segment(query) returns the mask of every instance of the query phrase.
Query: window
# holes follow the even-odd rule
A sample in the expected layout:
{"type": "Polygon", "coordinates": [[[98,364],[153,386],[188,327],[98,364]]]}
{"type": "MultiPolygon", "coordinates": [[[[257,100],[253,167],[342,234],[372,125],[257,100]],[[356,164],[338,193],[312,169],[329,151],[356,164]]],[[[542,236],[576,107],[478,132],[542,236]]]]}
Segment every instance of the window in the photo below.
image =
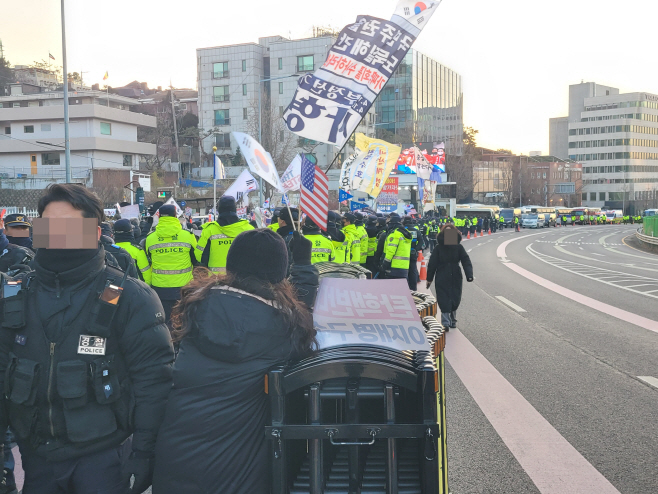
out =
{"type": "Polygon", "coordinates": [[[175,106],[178,106],[178,110],[185,111],[187,110],[187,103],[179,103],[179,104],[175,106]]]}
{"type": "Polygon", "coordinates": [[[242,72],[246,72],[247,68],[247,62],[246,60],[242,60],[242,72]]]}
{"type": "Polygon", "coordinates": [[[59,165],[60,163],[60,154],[58,153],[42,153],[42,165],[47,165],[45,166],[54,165],[59,165]]]}
{"type": "Polygon", "coordinates": [[[547,176],[546,172],[543,172],[543,179],[546,179],[547,177],[547,176]]]}
{"type": "Polygon", "coordinates": [[[314,62],[313,55],[306,56],[297,56],[297,71],[301,71],[305,72],[314,70],[314,62]]]}
{"type": "Polygon", "coordinates": [[[592,201],[596,201],[596,192],[591,192],[590,195],[590,199],[588,200],[592,201]]]}
{"type": "Polygon", "coordinates": [[[230,148],[230,134],[228,133],[225,133],[221,134],[215,134],[215,145],[218,149],[222,149],[230,148]]]}
{"type": "Polygon", "coordinates": [[[587,199],[587,193],[582,193],[581,199],[586,201],[587,199]]]}
{"type": "Polygon", "coordinates": [[[21,107],[21,103],[19,102],[14,102],[13,104],[13,108],[19,108],[21,107]]]}
{"type": "Polygon", "coordinates": [[[24,126],[24,133],[34,133],[34,126],[32,125],[28,125],[30,126],[24,126]]]}
{"type": "Polygon", "coordinates": [[[242,92],[243,96],[246,96],[247,94],[247,86],[248,85],[244,84],[242,86],[242,92]]]}
{"type": "Polygon", "coordinates": [[[216,79],[225,78],[229,76],[228,62],[220,62],[218,63],[213,63],[213,78],[216,79]]]}
{"type": "Polygon", "coordinates": [[[213,89],[213,102],[224,102],[229,101],[229,86],[214,86],[213,89]]]}
{"type": "Polygon", "coordinates": [[[604,192],[599,192],[599,201],[605,201],[606,199],[606,193],[604,192]]]}
{"type": "Polygon", "coordinates": [[[282,70],[283,68],[283,60],[282,58],[278,58],[278,70],[282,70]]]}
{"type": "Polygon", "coordinates": [[[128,155],[123,155],[123,166],[133,167],[132,166],[132,155],[126,154],[128,155]]]}
{"type": "Polygon", "coordinates": [[[278,85],[278,92],[279,94],[283,94],[283,82],[279,82],[278,85]]]}
{"type": "Polygon", "coordinates": [[[243,108],[243,120],[247,120],[248,118],[248,110],[247,108],[243,108]]]}
{"type": "Polygon", "coordinates": [[[229,110],[227,109],[225,110],[215,110],[214,115],[214,125],[230,125],[229,110]]]}
{"type": "Polygon", "coordinates": [[[111,135],[111,124],[106,122],[101,122],[100,125],[100,131],[101,135],[111,135]]]}
{"type": "Polygon", "coordinates": [[[4,128],[4,132],[6,135],[10,135],[11,133],[11,128],[12,127],[8,126],[4,128]]]}
{"type": "Polygon", "coordinates": [[[51,131],[51,124],[41,124],[41,131],[43,132],[47,132],[51,131]]]}

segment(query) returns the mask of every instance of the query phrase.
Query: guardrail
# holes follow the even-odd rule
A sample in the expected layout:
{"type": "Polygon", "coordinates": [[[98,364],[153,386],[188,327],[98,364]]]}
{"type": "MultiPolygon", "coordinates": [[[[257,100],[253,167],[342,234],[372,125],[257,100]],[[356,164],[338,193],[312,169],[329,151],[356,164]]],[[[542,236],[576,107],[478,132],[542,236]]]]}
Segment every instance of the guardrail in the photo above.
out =
{"type": "Polygon", "coordinates": [[[658,237],[654,237],[646,235],[641,232],[642,228],[638,228],[638,229],[635,234],[636,238],[637,238],[641,241],[652,245],[657,245],[658,247],[658,237]]]}

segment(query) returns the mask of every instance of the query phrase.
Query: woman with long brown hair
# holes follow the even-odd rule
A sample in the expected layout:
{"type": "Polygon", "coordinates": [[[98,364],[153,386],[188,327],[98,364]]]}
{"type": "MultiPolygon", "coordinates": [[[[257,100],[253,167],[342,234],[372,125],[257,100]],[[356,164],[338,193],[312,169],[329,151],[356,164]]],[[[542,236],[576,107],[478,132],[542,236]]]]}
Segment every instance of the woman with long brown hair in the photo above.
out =
{"type": "Polygon", "coordinates": [[[285,278],[288,266],[288,253],[283,238],[268,229],[244,231],[237,236],[228,252],[225,276],[196,276],[195,280],[182,289],[182,297],[173,314],[174,340],[180,343],[178,356],[174,366],[174,382],[157,442],[153,486],[153,494],[209,493],[256,494],[269,492],[267,442],[264,432],[269,410],[267,396],[264,391],[264,375],[274,366],[310,355],[317,346],[311,311],[318,283],[318,271],[311,264],[311,242],[296,233],[291,243],[293,262],[290,281],[285,278]]]}
{"type": "Polygon", "coordinates": [[[436,246],[431,254],[427,269],[427,289],[431,286],[432,281],[435,280],[435,293],[442,314],[441,323],[447,329],[456,327],[456,313],[461,301],[463,280],[460,265],[464,270],[468,282],[473,282],[473,267],[469,256],[461,243],[462,235],[453,224],[446,224],[441,230],[437,237],[436,246]]]}

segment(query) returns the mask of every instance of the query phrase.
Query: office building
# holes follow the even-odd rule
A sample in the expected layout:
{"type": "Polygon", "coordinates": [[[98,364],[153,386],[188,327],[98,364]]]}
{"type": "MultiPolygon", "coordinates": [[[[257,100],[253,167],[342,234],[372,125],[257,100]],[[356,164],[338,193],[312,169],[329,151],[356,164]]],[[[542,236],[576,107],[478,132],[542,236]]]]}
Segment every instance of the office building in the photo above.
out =
{"type": "Polygon", "coordinates": [[[412,48],[406,55],[393,76],[382,90],[376,102],[376,125],[378,137],[392,139],[404,145],[414,143],[445,143],[447,155],[461,155],[463,148],[463,97],[461,75],[431,58],[412,48]]]}
{"type": "Polygon", "coordinates": [[[626,213],[634,214],[647,207],[652,207],[658,199],[658,96],[648,93],[638,92],[621,94],[617,88],[587,82],[570,86],[569,99],[569,113],[566,128],[553,118],[551,122],[551,153],[564,158],[564,143],[567,143],[568,153],[566,157],[583,163],[583,180],[582,201],[584,206],[624,209],[626,213]]]}
{"type": "MultiPolygon", "coordinates": [[[[43,188],[50,183],[65,180],[63,91],[42,91],[41,87],[15,83],[11,88],[11,96],[0,97],[0,188],[43,188]]],[[[156,128],[156,117],[134,112],[140,103],[133,99],[100,91],[69,91],[71,166],[73,181],[94,187],[94,170],[138,170],[141,156],[156,154],[156,145],[137,141],[138,127],[156,128]]]]}

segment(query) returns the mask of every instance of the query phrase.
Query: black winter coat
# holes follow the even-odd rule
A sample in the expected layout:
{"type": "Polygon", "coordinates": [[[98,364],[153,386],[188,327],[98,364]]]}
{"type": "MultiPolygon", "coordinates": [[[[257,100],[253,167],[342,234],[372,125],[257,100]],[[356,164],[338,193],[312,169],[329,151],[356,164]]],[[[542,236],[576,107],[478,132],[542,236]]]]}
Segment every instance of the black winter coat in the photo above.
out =
{"type": "MultiPolygon", "coordinates": [[[[123,275],[118,271],[106,271],[104,250],[102,245],[91,258],[72,269],[56,274],[40,264],[38,254],[34,264],[35,276],[29,285],[25,326],[18,329],[0,329],[0,389],[6,390],[0,398],[0,431],[9,425],[21,442],[21,448],[35,449],[35,453],[54,461],[76,458],[117,446],[133,433],[132,450],[152,454],[171,383],[171,365],[174,355],[168,328],[164,322],[164,311],[156,294],[144,283],[135,279],[127,278],[105,342],[105,355],[80,351],[81,335],[99,335],[93,332],[90,314],[106,278],[118,285],[123,275]]],[[[0,310],[0,323],[7,321],[0,310]]]]}
{"type": "MultiPolygon", "coordinates": [[[[220,288],[213,288],[197,310],[193,331],[182,340],[174,369],[174,385],[169,397],[165,418],[157,441],[153,490],[153,494],[267,494],[269,490],[269,442],[264,433],[264,427],[269,421],[269,402],[264,390],[264,377],[269,370],[291,358],[292,346],[281,313],[265,300],[245,292],[238,293],[220,288]]],[[[307,286],[317,286],[317,270],[309,266],[293,266],[291,282],[307,286]]]]}
{"type": "Polygon", "coordinates": [[[473,269],[471,261],[462,244],[452,245],[444,245],[444,236],[442,231],[437,237],[437,244],[430,257],[427,270],[427,282],[435,281],[435,288],[438,302],[441,312],[450,312],[458,310],[461,300],[463,279],[459,265],[460,261],[468,280],[473,278],[473,269]]]}
{"type": "Polygon", "coordinates": [[[4,250],[0,252],[0,272],[6,273],[12,266],[20,264],[26,265],[33,260],[35,255],[33,251],[27,248],[15,245],[10,243],[4,250]]]}

